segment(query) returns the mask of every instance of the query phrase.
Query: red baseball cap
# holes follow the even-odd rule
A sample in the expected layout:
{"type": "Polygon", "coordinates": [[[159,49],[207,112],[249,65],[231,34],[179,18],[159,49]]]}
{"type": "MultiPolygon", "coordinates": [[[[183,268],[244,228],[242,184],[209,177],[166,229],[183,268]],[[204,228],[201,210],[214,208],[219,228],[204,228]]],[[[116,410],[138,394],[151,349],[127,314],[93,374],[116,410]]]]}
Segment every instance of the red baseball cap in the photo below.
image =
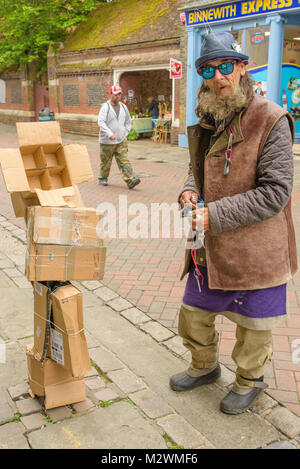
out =
{"type": "Polygon", "coordinates": [[[110,92],[110,93],[115,95],[119,93],[122,93],[122,91],[121,87],[117,85],[113,85],[112,87],[111,85],[110,92]]]}

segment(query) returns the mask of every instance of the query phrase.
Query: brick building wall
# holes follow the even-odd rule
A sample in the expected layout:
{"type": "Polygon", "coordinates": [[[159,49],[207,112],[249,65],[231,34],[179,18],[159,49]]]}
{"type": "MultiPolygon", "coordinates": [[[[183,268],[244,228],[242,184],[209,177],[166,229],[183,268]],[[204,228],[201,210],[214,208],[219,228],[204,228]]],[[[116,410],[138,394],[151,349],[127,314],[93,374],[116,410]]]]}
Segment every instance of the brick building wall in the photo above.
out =
{"type": "Polygon", "coordinates": [[[3,122],[7,124],[13,124],[20,121],[30,121],[35,120],[34,103],[34,82],[31,78],[30,73],[25,69],[22,71],[13,71],[2,73],[0,77],[1,83],[0,115],[0,122],[3,122]]]}
{"type": "MultiPolygon", "coordinates": [[[[181,36],[185,34],[185,28],[180,22],[178,8],[182,2],[178,0],[166,0],[162,6],[165,10],[156,23],[151,25],[151,17],[148,25],[132,37],[130,35],[117,44],[112,44],[105,47],[97,47],[96,42],[93,47],[80,49],[73,46],[76,42],[72,41],[61,46],[58,52],[49,51],[48,60],[48,70],[50,105],[59,120],[64,131],[92,135],[98,135],[97,118],[101,104],[109,98],[108,90],[112,83],[120,83],[123,89],[124,94],[128,95],[128,90],[133,90],[138,103],[138,108],[143,110],[148,108],[147,98],[151,95],[157,98],[161,94],[168,103],[168,111],[171,111],[172,82],[169,77],[168,67],[170,58],[175,58],[183,61],[185,52],[181,44],[181,36]],[[164,8],[168,3],[169,9],[164,8]]],[[[175,121],[172,127],[172,141],[176,144],[181,118],[183,114],[179,100],[183,98],[181,80],[176,80],[175,87],[174,113],[175,121]]],[[[88,24],[84,23],[82,32],[80,26],[74,35],[79,34],[84,38],[88,33],[88,24]]],[[[126,14],[126,2],[122,0],[124,7],[126,14]]],[[[109,30],[105,36],[109,37],[109,30]]]]}
{"type": "MultiPolygon", "coordinates": [[[[118,70],[118,80],[126,96],[129,90],[133,90],[138,102],[138,109],[148,109],[147,99],[151,94],[157,99],[161,94],[168,103],[168,111],[171,111],[172,82],[169,77],[168,66],[170,55],[178,57],[180,50],[178,39],[173,39],[155,46],[151,43],[145,44],[137,51],[136,45],[112,48],[109,58],[102,49],[89,51],[69,52],[49,53],[48,60],[48,70],[50,105],[62,125],[62,129],[67,132],[81,133],[89,135],[98,135],[97,117],[101,106],[109,97],[109,89],[115,80],[114,70],[118,70]],[[125,70],[130,63],[130,71],[125,70]],[[137,71],[133,71],[136,64],[137,71]]],[[[176,86],[175,113],[175,118],[179,119],[179,105],[176,101],[179,96],[179,86],[176,86]]]]}

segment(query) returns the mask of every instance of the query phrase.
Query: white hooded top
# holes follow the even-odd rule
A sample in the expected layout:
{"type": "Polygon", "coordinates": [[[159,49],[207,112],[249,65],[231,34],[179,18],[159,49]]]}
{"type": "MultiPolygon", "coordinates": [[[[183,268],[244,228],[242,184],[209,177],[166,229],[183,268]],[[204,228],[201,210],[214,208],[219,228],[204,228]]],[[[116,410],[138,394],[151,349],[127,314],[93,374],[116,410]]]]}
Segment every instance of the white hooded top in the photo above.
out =
{"type": "Polygon", "coordinates": [[[126,106],[120,101],[120,110],[118,118],[114,110],[114,105],[113,107],[108,100],[107,102],[103,104],[100,110],[98,117],[98,125],[100,129],[99,136],[99,142],[102,144],[115,145],[121,143],[127,136],[131,128],[131,121],[129,112],[126,106]],[[109,137],[113,135],[117,138],[114,140],[110,140],[109,137]]]}

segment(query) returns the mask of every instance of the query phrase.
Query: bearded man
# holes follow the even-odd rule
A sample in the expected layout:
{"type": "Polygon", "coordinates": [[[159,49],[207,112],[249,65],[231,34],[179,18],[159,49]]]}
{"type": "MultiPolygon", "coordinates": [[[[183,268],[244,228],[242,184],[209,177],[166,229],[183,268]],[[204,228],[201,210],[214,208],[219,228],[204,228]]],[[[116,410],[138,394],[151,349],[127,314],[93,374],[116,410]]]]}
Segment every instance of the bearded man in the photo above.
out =
{"type": "Polygon", "coordinates": [[[218,346],[218,335],[214,323],[218,313],[236,323],[236,342],[231,356],[237,365],[235,381],[231,390],[221,402],[220,408],[224,413],[237,414],[248,410],[267,386],[264,382],[264,374],[272,356],[272,340],[271,329],[286,317],[286,283],[297,272],[297,262],[295,237],[291,213],[291,194],[293,182],[293,159],[292,144],[294,132],[293,122],[288,112],[276,104],[254,93],[252,81],[245,67],[249,58],[240,52],[240,48],[230,33],[207,35],[203,42],[200,56],[196,63],[196,70],[204,79],[199,91],[196,113],[200,118],[197,124],[188,128],[190,163],[188,178],[179,197],[180,206],[192,205],[193,231],[202,223],[205,235],[204,245],[195,251],[187,250],[185,265],[182,278],[189,273],[179,317],[179,333],[182,337],[184,345],[191,351],[192,360],[188,369],[171,377],[170,386],[175,391],[186,391],[217,380],[221,373],[217,352],[218,346]],[[205,203],[204,208],[197,208],[191,197],[202,198],[205,203]]]}

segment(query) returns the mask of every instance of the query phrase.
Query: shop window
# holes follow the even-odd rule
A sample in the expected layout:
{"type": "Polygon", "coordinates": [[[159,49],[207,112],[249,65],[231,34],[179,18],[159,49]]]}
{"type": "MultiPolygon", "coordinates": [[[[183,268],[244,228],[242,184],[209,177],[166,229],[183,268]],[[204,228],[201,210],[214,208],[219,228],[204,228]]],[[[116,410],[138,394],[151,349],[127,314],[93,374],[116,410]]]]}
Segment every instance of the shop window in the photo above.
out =
{"type": "Polygon", "coordinates": [[[298,134],[297,140],[299,139],[300,129],[300,27],[298,26],[286,25],[284,31],[284,38],[281,81],[281,106],[288,110],[294,119],[295,124],[296,138],[298,134]]]}
{"type": "Polygon", "coordinates": [[[6,103],[6,84],[4,80],[0,79],[0,103],[6,103]]]}
{"type": "Polygon", "coordinates": [[[247,29],[246,34],[246,53],[249,57],[249,68],[260,67],[268,64],[268,59],[269,35],[269,26],[265,27],[251,28],[247,29]]]}

